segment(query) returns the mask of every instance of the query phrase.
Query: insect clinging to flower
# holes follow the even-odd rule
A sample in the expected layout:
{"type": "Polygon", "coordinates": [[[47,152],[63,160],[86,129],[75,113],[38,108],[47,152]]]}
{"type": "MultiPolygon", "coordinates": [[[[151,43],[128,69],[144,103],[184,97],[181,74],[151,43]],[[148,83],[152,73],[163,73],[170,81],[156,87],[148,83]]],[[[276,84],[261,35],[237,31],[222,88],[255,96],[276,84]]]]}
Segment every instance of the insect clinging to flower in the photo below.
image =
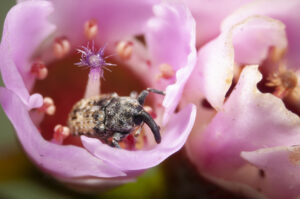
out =
{"type": "Polygon", "coordinates": [[[115,147],[120,148],[119,143],[121,141],[128,135],[135,131],[137,136],[145,122],[150,128],[154,136],[156,143],[160,143],[161,141],[160,128],[148,112],[143,107],[146,97],[150,92],[162,95],[166,94],[162,91],[151,88],[142,91],[138,96],[132,94],[129,96],[118,96],[117,93],[109,94],[99,94],[100,86],[99,82],[101,77],[103,77],[103,70],[107,66],[115,65],[105,61],[104,54],[104,47],[100,48],[98,52],[95,51],[94,44],[91,49],[89,49],[89,46],[83,48],[83,50],[78,50],[81,54],[80,62],[75,65],[90,67],[89,82],[92,78],[91,84],[88,84],[87,91],[92,91],[92,94],[87,92],[85,97],[76,103],[73,107],[68,118],[68,125],[72,135],[88,135],[97,137],[106,143],[112,142],[110,144],[115,147]]]}
{"type": "Polygon", "coordinates": [[[155,122],[149,113],[144,110],[143,105],[147,95],[151,92],[165,96],[165,92],[150,88],[148,88],[140,93],[137,98],[125,96],[121,97],[116,94],[117,93],[106,95],[95,96],[87,99],[83,99],[76,103],[69,114],[68,125],[73,135],[89,135],[99,137],[102,141],[107,142],[109,138],[112,138],[112,145],[115,147],[120,148],[118,143],[129,134],[138,128],[140,128],[145,123],[149,126],[157,143],[161,143],[160,127],[155,122]]]}

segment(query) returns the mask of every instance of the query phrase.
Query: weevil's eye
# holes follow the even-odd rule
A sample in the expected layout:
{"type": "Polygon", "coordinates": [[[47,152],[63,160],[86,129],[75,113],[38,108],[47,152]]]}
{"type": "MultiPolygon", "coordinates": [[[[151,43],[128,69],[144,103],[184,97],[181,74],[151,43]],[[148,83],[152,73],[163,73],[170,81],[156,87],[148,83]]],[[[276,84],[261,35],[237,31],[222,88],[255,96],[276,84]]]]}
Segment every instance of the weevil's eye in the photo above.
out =
{"type": "Polygon", "coordinates": [[[134,116],[134,122],[136,125],[140,125],[142,122],[142,117],[140,116],[134,116]]]}

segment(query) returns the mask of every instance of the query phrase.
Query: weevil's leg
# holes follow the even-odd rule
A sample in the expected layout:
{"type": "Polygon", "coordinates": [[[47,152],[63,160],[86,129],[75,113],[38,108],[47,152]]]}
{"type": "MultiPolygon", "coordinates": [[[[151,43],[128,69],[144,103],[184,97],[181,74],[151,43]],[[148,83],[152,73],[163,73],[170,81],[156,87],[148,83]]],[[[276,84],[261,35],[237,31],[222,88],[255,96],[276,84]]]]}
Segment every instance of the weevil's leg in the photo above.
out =
{"type": "Polygon", "coordinates": [[[136,91],[132,91],[130,94],[131,99],[132,98],[136,98],[135,99],[138,97],[138,93],[136,91]]]}
{"type": "Polygon", "coordinates": [[[145,99],[149,93],[150,92],[157,93],[155,94],[165,95],[165,92],[155,89],[151,88],[147,88],[147,89],[142,91],[139,95],[137,99],[140,105],[143,105],[145,101],[145,99]]]}
{"type": "Polygon", "coordinates": [[[166,92],[162,91],[156,89],[150,88],[145,89],[150,92],[162,95],[165,95],[165,93],[166,92]]]}
{"type": "Polygon", "coordinates": [[[142,128],[144,124],[144,122],[142,122],[138,129],[134,134],[134,137],[138,137],[140,135],[142,128]]]}
{"type": "Polygon", "coordinates": [[[119,133],[120,132],[115,132],[113,136],[112,141],[113,146],[117,148],[121,148],[119,144],[119,140],[120,142],[123,137],[123,134],[119,133]]]}

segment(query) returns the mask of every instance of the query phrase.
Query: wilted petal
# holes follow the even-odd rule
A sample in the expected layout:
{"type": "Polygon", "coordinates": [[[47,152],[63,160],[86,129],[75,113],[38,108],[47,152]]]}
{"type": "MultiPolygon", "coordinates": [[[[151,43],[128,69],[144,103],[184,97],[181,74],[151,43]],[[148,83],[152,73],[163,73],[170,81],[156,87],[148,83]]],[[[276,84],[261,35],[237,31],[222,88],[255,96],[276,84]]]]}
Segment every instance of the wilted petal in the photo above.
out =
{"type": "MultiPolygon", "coordinates": [[[[222,30],[226,29],[237,23],[242,20],[254,15],[263,15],[271,17],[279,20],[285,24],[286,28],[287,37],[289,45],[288,47],[287,56],[288,66],[295,69],[299,68],[300,64],[299,50],[300,46],[300,42],[299,38],[300,32],[300,17],[299,13],[300,5],[300,1],[296,0],[287,1],[281,0],[267,1],[269,0],[256,0],[244,6],[225,19],[222,25],[222,30]]],[[[268,39],[269,35],[268,34],[262,38],[268,39]]]]}
{"type": "Polygon", "coordinates": [[[226,102],[222,111],[218,112],[203,134],[198,133],[197,138],[190,140],[188,147],[190,152],[193,153],[191,156],[202,171],[205,171],[215,176],[221,176],[224,178],[230,179],[235,171],[243,166],[245,162],[240,156],[240,151],[249,151],[256,150],[261,148],[277,146],[290,146],[298,143],[300,136],[300,121],[298,116],[287,110],[281,100],[270,94],[264,94],[257,90],[256,84],[260,81],[262,76],[258,71],[257,66],[249,66],[244,69],[242,73],[239,81],[235,89],[226,102]]]}
{"type": "Polygon", "coordinates": [[[111,165],[95,157],[84,149],[80,147],[59,145],[49,142],[43,139],[40,133],[34,125],[30,118],[30,117],[26,108],[17,96],[11,91],[5,88],[0,88],[0,101],[5,112],[12,123],[18,135],[18,138],[24,149],[32,160],[40,167],[46,171],[61,177],[82,177],[86,176],[103,177],[117,177],[126,175],[123,172],[111,165]]]}
{"type": "Polygon", "coordinates": [[[300,195],[300,189],[299,191],[300,181],[299,177],[300,173],[300,168],[299,164],[300,158],[300,148],[298,144],[297,146],[283,147],[268,148],[255,151],[251,152],[242,152],[241,156],[252,164],[258,167],[264,174],[261,179],[257,180],[257,187],[263,193],[270,198],[275,199],[279,199],[283,198],[287,199],[298,198],[300,195]]]}
{"type": "Polygon", "coordinates": [[[111,164],[124,170],[141,170],[149,168],[154,166],[158,164],[172,154],[179,150],[184,144],[193,126],[196,115],[196,107],[193,105],[189,105],[177,114],[173,114],[171,118],[169,123],[163,129],[164,133],[162,136],[162,140],[160,144],[156,145],[150,149],[145,149],[137,151],[117,150],[107,145],[102,143],[97,139],[90,138],[83,136],[81,137],[84,147],[97,157],[111,164]]]}
{"type": "Polygon", "coordinates": [[[237,52],[237,58],[241,59],[244,58],[243,62],[254,62],[258,64],[266,57],[269,47],[275,46],[281,49],[286,48],[286,41],[284,35],[284,25],[278,21],[265,17],[259,17],[255,16],[246,19],[225,30],[214,40],[204,46],[198,53],[198,61],[196,70],[193,74],[192,80],[188,83],[196,85],[204,94],[212,106],[219,110],[222,107],[226,94],[231,85],[233,77],[234,62],[236,61],[234,52],[237,52]],[[261,35],[268,35],[268,37],[261,37],[261,35]],[[249,57],[244,55],[249,54],[249,57]]]}
{"type": "Polygon", "coordinates": [[[159,65],[164,64],[170,65],[176,73],[176,77],[172,78],[166,82],[169,84],[175,82],[174,84],[170,85],[166,88],[166,95],[163,102],[165,109],[164,123],[166,123],[168,118],[174,111],[181,97],[183,88],[193,69],[196,61],[195,34],[195,22],[188,9],[182,4],[174,4],[162,4],[154,7],[155,17],[149,21],[146,36],[147,43],[149,47],[149,51],[156,71],[158,72],[159,65]]]}
{"type": "Polygon", "coordinates": [[[15,92],[29,108],[37,107],[42,105],[42,101],[41,97],[33,99],[29,96],[27,88],[31,86],[34,77],[30,73],[31,66],[29,62],[33,54],[42,41],[48,35],[55,29],[46,19],[49,14],[53,11],[53,9],[50,3],[45,1],[33,2],[29,1],[29,2],[20,3],[11,9],[8,14],[5,21],[3,35],[0,50],[0,67],[2,75],[2,78],[7,88],[15,92]],[[31,23],[27,23],[30,19],[31,23]]]}

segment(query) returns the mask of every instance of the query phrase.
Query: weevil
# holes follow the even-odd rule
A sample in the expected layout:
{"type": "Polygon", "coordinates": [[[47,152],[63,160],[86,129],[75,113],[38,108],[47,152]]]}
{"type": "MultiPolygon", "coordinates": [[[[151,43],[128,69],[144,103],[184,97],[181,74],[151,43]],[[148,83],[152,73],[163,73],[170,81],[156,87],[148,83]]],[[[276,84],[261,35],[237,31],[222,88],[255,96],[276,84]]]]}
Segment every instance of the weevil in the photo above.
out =
{"type": "Polygon", "coordinates": [[[149,126],[154,136],[156,143],[161,143],[160,127],[156,123],[149,113],[147,113],[143,107],[146,97],[150,92],[162,95],[166,94],[162,91],[151,88],[147,89],[142,91],[137,97],[131,96],[118,96],[116,93],[97,96],[92,97],[78,101],[73,107],[68,118],[68,124],[72,135],[87,135],[94,136],[107,143],[110,138],[112,138],[111,145],[115,147],[120,148],[119,142],[123,140],[126,136],[142,126],[145,122],[149,126]]]}

